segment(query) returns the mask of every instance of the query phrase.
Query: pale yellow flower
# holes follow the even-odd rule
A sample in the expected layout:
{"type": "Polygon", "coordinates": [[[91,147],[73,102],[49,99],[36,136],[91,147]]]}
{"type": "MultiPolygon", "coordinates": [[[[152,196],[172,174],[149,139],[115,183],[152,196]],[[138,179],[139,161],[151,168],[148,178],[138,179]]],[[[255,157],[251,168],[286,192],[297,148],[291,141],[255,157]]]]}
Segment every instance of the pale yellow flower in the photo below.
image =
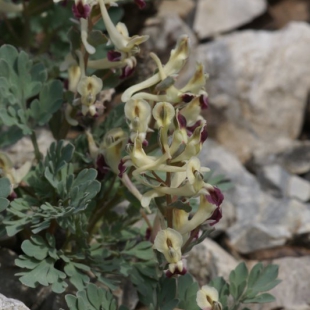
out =
{"type": "Polygon", "coordinates": [[[183,270],[183,266],[181,248],[183,243],[183,239],[180,233],[173,229],[167,228],[158,232],[154,241],[154,249],[162,253],[169,264],[169,268],[170,272],[174,273],[175,269],[178,268],[180,272],[183,270]]]}
{"type": "Polygon", "coordinates": [[[197,296],[196,301],[198,306],[203,310],[221,310],[222,308],[221,304],[219,301],[219,295],[217,290],[213,287],[206,285],[205,285],[197,292],[197,296]]]}

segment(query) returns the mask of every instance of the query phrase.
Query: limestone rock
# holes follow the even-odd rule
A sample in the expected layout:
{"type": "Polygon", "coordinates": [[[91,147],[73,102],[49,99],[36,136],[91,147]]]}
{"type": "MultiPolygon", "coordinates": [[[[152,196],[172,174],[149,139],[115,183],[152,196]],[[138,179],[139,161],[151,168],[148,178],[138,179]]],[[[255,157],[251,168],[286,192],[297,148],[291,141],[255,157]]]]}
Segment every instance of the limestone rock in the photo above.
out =
{"type": "Polygon", "coordinates": [[[186,19],[193,9],[194,9],[195,5],[193,0],[172,0],[174,1],[169,0],[165,0],[161,2],[159,9],[158,15],[162,16],[167,15],[176,14],[183,19],[186,19]]]}
{"type": "Polygon", "coordinates": [[[203,242],[196,246],[191,250],[187,259],[187,266],[189,271],[201,285],[204,285],[214,278],[220,276],[224,277],[227,280],[231,271],[237,266],[238,262],[229,254],[225,251],[216,243],[210,239],[206,238],[203,242]]]}
{"type": "Polygon", "coordinates": [[[310,43],[310,26],[301,22],[293,22],[286,28],[276,32],[258,31],[245,31],[223,36],[211,43],[200,45],[197,50],[198,58],[205,64],[206,70],[210,74],[209,89],[211,112],[212,116],[209,123],[210,135],[214,136],[219,142],[238,155],[242,162],[247,161],[257,150],[266,149],[269,153],[283,151],[291,140],[296,138],[300,133],[302,126],[307,97],[310,87],[310,55],[308,51],[310,43]]]}
{"type": "Polygon", "coordinates": [[[198,0],[194,25],[194,30],[197,32],[200,39],[206,38],[220,33],[234,29],[249,22],[256,17],[260,15],[265,11],[267,6],[265,0],[246,0],[248,1],[240,0],[198,0]]]}
{"type": "MultiPolygon", "coordinates": [[[[305,204],[295,199],[285,198],[277,199],[261,189],[260,185],[256,178],[245,169],[235,156],[213,141],[208,139],[204,146],[200,155],[200,159],[203,166],[207,166],[218,174],[223,174],[233,183],[234,187],[228,191],[224,192],[225,200],[231,203],[235,209],[235,219],[230,225],[227,231],[231,244],[239,253],[249,253],[260,249],[269,248],[282,245],[295,236],[310,232],[310,204],[305,204]]],[[[223,207],[223,212],[225,215],[225,208],[223,207]]]]}
{"type": "Polygon", "coordinates": [[[296,198],[300,200],[305,202],[309,201],[310,197],[310,183],[307,181],[297,176],[292,176],[290,179],[289,183],[288,192],[288,196],[293,197],[291,198],[296,198]]]}
{"type": "Polygon", "coordinates": [[[276,301],[268,304],[262,304],[254,310],[262,310],[279,309],[288,310],[309,310],[310,308],[309,282],[310,272],[309,265],[310,267],[310,257],[308,256],[295,258],[287,257],[274,260],[271,263],[279,265],[279,278],[283,281],[269,292],[276,297],[276,301]]]}
{"type": "Polygon", "coordinates": [[[310,182],[298,176],[292,175],[290,174],[278,164],[269,165],[262,167],[258,174],[258,178],[263,188],[274,196],[281,197],[288,197],[295,198],[304,202],[309,201],[310,197],[310,182]]]}
{"type": "Polygon", "coordinates": [[[3,310],[31,310],[27,307],[21,302],[15,299],[10,299],[5,297],[4,295],[0,294],[0,309],[3,310]]]}

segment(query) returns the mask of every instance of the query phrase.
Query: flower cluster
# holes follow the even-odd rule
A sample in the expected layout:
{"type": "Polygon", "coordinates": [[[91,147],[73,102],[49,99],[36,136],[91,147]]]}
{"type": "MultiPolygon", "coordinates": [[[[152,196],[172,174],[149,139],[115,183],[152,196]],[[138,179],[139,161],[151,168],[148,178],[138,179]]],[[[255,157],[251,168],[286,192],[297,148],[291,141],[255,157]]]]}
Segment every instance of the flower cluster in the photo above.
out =
{"type": "Polygon", "coordinates": [[[189,55],[189,41],[187,36],[181,36],[166,65],[163,65],[155,54],[151,55],[158,67],[158,72],[148,79],[139,84],[132,86],[124,92],[122,99],[125,103],[125,114],[130,130],[130,138],[127,147],[127,154],[119,163],[119,176],[123,177],[127,169],[135,180],[149,188],[141,197],[141,206],[150,212],[150,204],[154,200],[164,220],[154,242],[154,248],[163,254],[169,265],[169,274],[183,273],[182,252],[194,237],[194,233],[204,222],[212,226],[221,219],[221,204],[223,200],[223,195],[219,189],[205,182],[202,175],[210,169],[202,167],[198,156],[207,137],[206,121],[201,117],[201,110],[208,107],[207,94],[205,90],[206,78],[202,64],[197,64],[195,73],[185,86],[180,89],[174,86],[175,78],[184,65],[189,55]],[[158,141],[160,148],[160,152],[149,154],[147,152],[149,142],[148,137],[154,131],[158,131],[158,141]],[[190,204],[191,197],[199,199],[199,208],[192,216],[179,205],[190,204]],[[146,88],[154,89],[153,93],[145,92],[146,88]]]}
{"type": "MultiPolygon", "coordinates": [[[[102,89],[102,80],[95,75],[87,76],[87,68],[92,69],[108,69],[112,70],[121,69],[120,78],[125,78],[132,74],[136,66],[137,62],[135,56],[140,50],[139,45],[147,40],[149,36],[140,36],[136,35],[132,37],[129,36],[126,26],[120,22],[116,25],[112,22],[107,10],[107,6],[117,5],[115,1],[103,0],[75,0],[72,8],[73,14],[79,21],[80,27],[80,38],[83,45],[83,49],[74,51],[65,60],[61,67],[62,70],[68,70],[68,89],[75,94],[75,98],[73,102],[67,105],[66,112],[66,118],[69,124],[73,126],[79,125],[76,118],[79,114],[97,117],[100,104],[97,100],[102,89]],[[102,59],[94,60],[88,59],[89,55],[93,55],[97,50],[89,41],[89,34],[92,29],[94,21],[93,17],[91,13],[96,6],[100,9],[101,16],[105,25],[109,38],[108,44],[113,44],[114,50],[109,50],[106,57],[102,59]]],[[[137,4],[142,9],[145,5],[144,0],[138,0],[137,4]]],[[[99,20],[96,15],[94,20],[99,20]]]]}

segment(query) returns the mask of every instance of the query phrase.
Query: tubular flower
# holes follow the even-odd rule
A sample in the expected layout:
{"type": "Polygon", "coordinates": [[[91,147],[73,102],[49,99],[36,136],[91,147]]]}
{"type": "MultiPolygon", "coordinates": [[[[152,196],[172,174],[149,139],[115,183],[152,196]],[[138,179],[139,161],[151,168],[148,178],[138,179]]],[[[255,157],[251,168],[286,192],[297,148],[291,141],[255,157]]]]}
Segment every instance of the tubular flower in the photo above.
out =
{"type": "Polygon", "coordinates": [[[170,103],[166,102],[158,102],[153,109],[153,116],[156,121],[157,125],[160,129],[160,141],[163,148],[168,157],[171,158],[168,142],[168,131],[173,119],[175,116],[175,111],[173,107],[170,103]]]}
{"type": "Polygon", "coordinates": [[[183,243],[183,239],[180,233],[170,228],[158,231],[155,239],[153,248],[162,253],[169,264],[169,271],[173,274],[177,268],[181,272],[183,269],[183,263],[181,259],[182,257],[181,248],[183,243]]]}
{"type": "Polygon", "coordinates": [[[85,115],[89,112],[92,116],[97,112],[92,108],[92,106],[95,102],[97,94],[101,91],[102,87],[102,80],[94,75],[90,77],[83,76],[85,77],[82,77],[77,86],[77,90],[78,92],[81,96],[82,110],[82,114],[85,115]]]}
{"type": "Polygon", "coordinates": [[[106,162],[114,173],[117,174],[119,173],[118,168],[118,166],[121,160],[121,153],[124,149],[128,139],[128,136],[126,132],[125,132],[120,128],[114,128],[106,133],[104,137],[103,142],[100,148],[103,152],[106,162]]]}
{"type": "Polygon", "coordinates": [[[219,295],[217,290],[213,287],[206,285],[205,285],[197,292],[197,296],[196,301],[198,306],[203,310],[222,310],[222,306],[220,302],[219,301],[219,295]]]}
{"type": "Polygon", "coordinates": [[[137,36],[129,37],[127,29],[125,25],[121,24],[116,27],[115,26],[110,18],[105,5],[104,0],[97,0],[100,6],[102,17],[111,41],[115,47],[117,51],[122,52],[128,53],[135,54],[139,51],[139,45],[146,41],[150,36],[137,36]]]}
{"type": "MultiPolygon", "coordinates": [[[[185,63],[188,57],[189,53],[189,40],[188,36],[182,36],[179,40],[175,49],[171,51],[170,57],[167,63],[163,68],[164,76],[172,76],[176,74],[181,70],[185,63]]],[[[128,101],[135,93],[142,90],[153,86],[163,80],[163,75],[159,72],[148,79],[127,89],[123,94],[121,99],[124,102],[128,101]]]]}
{"type": "Polygon", "coordinates": [[[133,142],[137,136],[143,141],[145,138],[148,127],[151,117],[151,108],[148,102],[144,100],[135,100],[133,99],[128,101],[125,105],[124,109],[125,115],[129,123],[130,130],[132,131],[131,137],[130,137],[133,142]]]}

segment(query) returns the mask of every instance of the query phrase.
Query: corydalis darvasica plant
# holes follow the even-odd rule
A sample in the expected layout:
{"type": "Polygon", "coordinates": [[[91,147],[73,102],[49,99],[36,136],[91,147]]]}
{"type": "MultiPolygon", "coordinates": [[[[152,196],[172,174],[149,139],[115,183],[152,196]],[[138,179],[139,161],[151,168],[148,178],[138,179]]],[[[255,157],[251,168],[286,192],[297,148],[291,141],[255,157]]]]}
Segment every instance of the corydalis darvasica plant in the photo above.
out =
{"type": "MultiPolygon", "coordinates": [[[[0,48],[0,124],[3,134],[0,138],[0,146],[9,146],[25,136],[30,136],[34,148],[35,158],[19,167],[14,166],[5,152],[0,155],[0,237],[18,235],[23,253],[14,263],[22,269],[18,274],[22,283],[30,287],[49,286],[56,293],[65,293],[68,309],[118,309],[118,304],[123,303],[120,309],[129,309],[125,298],[118,303],[112,292],[120,287],[126,289],[129,282],[136,289],[140,302],[151,310],[159,309],[214,310],[236,310],[242,303],[269,302],[273,298],[266,292],[278,283],[276,266],[264,267],[259,263],[249,274],[244,264],[232,271],[228,284],[224,279],[216,279],[201,288],[187,272],[185,255],[197,244],[203,241],[222,217],[222,204],[224,197],[221,191],[221,183],[217,186],[205,179],[212,172],[200,162],[199,155],[207,136],[207,124],[201,113],[208,105],[208,95],[205,89],[207,78],[202,64],[198,62],[190,80],[182,88],[174,85],[189,56],[190,50],[189,38],[185,35],[180,37],[166,64],[162,64],[156,53],[149,53],[157,68],[153,75],[130,87],[121,96],[122,103],[106,107],[106,102],[110,102],[115,86],[133,73],[137,64],[137,55],[148,37],[143,35],[130,36],[125,25],[111,13],[117,2],[109,0],[93,0],[57,1],[37,16],[35,0],[22,5],[0,1],[0,5],[9,23],[11,17],[25,21],[25,31],[36,28],[47,15],[66,19],[68,45],[67,54],[60,66],[61,71],[54,75],[35,57],[6,44],[0,48]],[[57,141],[51,144],[46,155],[42,155],[36,136],[37,127],[48,125],[57,141]],[[67,133],[77,126],[85,132],[74,139],[67,139],[67,133]],[[68,294],[69,283],[77,290],[76,295],[68,294]],[[100,21],[104,24],[104,31],[100,27],[100,21]]],[[[136,0],[136,4],[141,8],[146,5],[143,0],[136,0]]],[[[35,46],[27,49],[35,51],[35,46]]]]}

